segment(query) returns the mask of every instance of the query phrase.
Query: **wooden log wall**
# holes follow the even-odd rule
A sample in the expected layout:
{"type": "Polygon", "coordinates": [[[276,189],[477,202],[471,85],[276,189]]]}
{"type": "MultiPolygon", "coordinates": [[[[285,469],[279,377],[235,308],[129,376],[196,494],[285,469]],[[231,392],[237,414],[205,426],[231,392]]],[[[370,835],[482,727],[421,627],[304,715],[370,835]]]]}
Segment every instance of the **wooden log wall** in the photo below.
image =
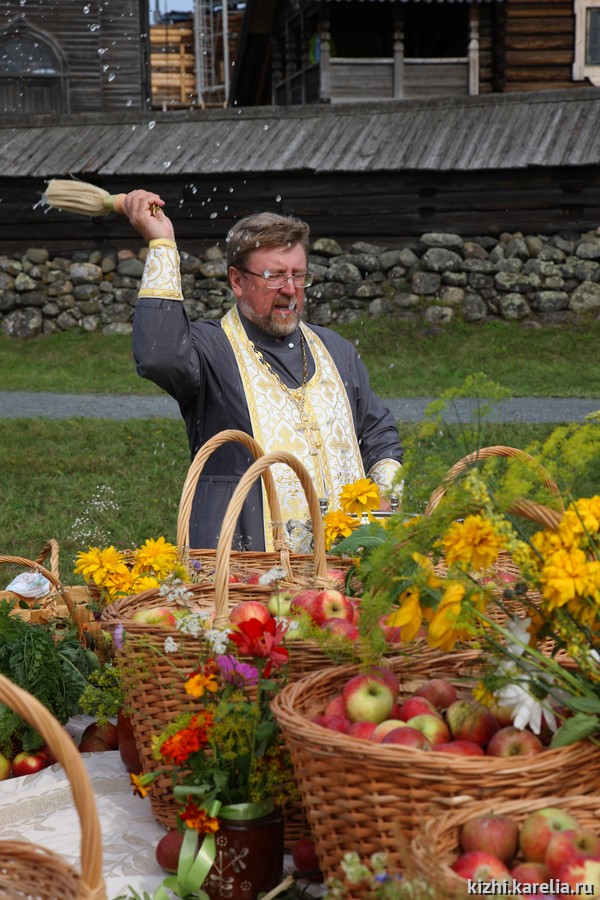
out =
{"type": "MultiPolygon", "coordinates": [[[[468,173],[414,173],[349,175],[341,174],[320,178],[311,174],[255,176],[251,180],[239,175],[213,176],[186,180],[163,177],[107,181],[100,185],[112,193],[142,187],[158,191],[165,200],[181,245],[191,252],[199,243],[222,241],[234,220],[253,211],[272,210],[301,216],[310,223],[313,235],[379,241],[390,247],[429,231],[455,232],[462,235],[499,234],[503,231],[548,234],[562,231],[595,229],[600,222],[600,172],[597,167],[565,169],[546,169],[468,173]]],[[[103,219],[91,219],[43,209],[37,202],[44,187],[35,181],[1,178],[0,183],[0,246],[5,254],[9,248],[42,245],[52,248],[107,244],[129,246],[138,239],[125,218],[113,214],[103,219]]]]}
{"type": "Polygon", "coordinates": [[[95,0],[56,0],[50,5],[47,0],[27,0],[26,4],[18,0],[3,0],[0,4],[0,29],[4,28],[17,17],[24,17],[24,22],[49,35],[58,44],[66,58],[69,77],[70,111],[76,113],[100,111],[105,112],[125,108],[144,109],[146,105],[146,86],[143,71],[143,35],[147,32],[148,6],[138,0],[111,0],[110,4],[95,0]]]}
{"type": "Polygon", "coordinates": [[[572,0],[507,0],[502,6],[504,21],[502,68],[499,89],[506,92],[533,90],[553,90],[581,86],[581,82],[573,81],[572,74],[575,40],[575,19],[572,0]]]}

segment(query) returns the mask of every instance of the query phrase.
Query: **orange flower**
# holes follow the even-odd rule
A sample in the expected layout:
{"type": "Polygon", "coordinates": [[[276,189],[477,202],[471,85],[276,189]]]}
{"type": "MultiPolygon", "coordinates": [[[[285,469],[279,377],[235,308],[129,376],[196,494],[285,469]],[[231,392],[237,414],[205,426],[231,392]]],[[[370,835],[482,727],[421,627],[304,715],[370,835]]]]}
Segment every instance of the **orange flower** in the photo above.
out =
{"type": "Polygon", "coordinates": [[[188,828],[198,831],[199,834],[205,835],[213,833],[219,830],[219,822],[217,818],[208,815],[207,811],[190,800],[185,808],[180,814],[181,819],[188,828]]]}
{"type": "Polygon", "coordinates": [[[160,747],[160,752],[164,759],[178,765],[182,765],[191,754],[201,749],[208,741],[208,731],[213,723],[213,712],[204,712],[193,717],[188,726],[180,730],[165,740],[160,747]]]}

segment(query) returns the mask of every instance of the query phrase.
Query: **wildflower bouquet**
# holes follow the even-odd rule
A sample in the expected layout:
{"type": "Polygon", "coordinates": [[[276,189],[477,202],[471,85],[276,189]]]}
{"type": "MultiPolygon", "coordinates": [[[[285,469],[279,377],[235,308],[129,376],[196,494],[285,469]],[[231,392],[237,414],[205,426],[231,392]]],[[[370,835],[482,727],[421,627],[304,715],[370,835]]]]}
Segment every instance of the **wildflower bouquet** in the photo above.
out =
{"type": "MultiPolygon", "coordinates": [[[[261,819],[296,795],[291,763],[281,741],[279,729],[270,709],[270,701],[284,680],[288,653],[283,645],[284,626],[272,617],[250,618],[226,629],[212,629],[207,616],[200,626],[198,662],[194,669],[182,674],[186,694],[195,701],[192,708],[175,716],[152,740],[152,754],[158,765],[157,771],[131,776],[135,792],[144,797],[152,783],[167,767],[173,778],[173,793],[180,806],[178,817],[184,838],[177,876],[166,880],[177,896],[188,896],[190,891],[197,891],[208,875],[216,856],[216,842],[222,819],[261,819]]],[[[182,611],[176,615],[177,627],[184,635],[193,631],[204,613],[182,611]]],[[[176,639],[169,635],[165,643],[165,653],[176,651],[176,639]]],[[[192,896],[207,896],[201,891],[192,896]]]]}
{"type": "Polygon", "coordinates": [[[516,727],[528,725],[539,734],[543,722],[555,733],[551,746],[560,746],[600,732],[600,496],[572,501],[563,516],[546,508],[549,524],[533,533],[512,512],[530,508],[514,501],[524,484],[512,471],[495,484],[490,470],[484,467],[469,472],[430,515],[406,519],[391,517],[383,538],[371,543],[359,530],[337,548],[351,553],[362,542],[358,574],[366,588],[362,603],[361,633],[376,655],[384,644],[379,622],[399,628],[403,643],[423,635],[430,646],[449,653],[463,643],[480,646],[488,663],[476,693],[479,700],[511,709],[516,727]],[[508,585],[499,573],[499,558],[508,555],[521,574],[508,585]]]}
{"type": "Polygon", "coordinates": [[[186,566],[179,556],[177,547],[169,543],[162,536],[157,539],[147,539],[141,547],[130,550],[119,550],[112,545],[104,548],[92,547],[78,553],[74,572],[83,576],[91,589],[92,596],[98,606],[102,608],[121,596],[126,596],[160,586],[169,577],[189,580],[186,566]]]}

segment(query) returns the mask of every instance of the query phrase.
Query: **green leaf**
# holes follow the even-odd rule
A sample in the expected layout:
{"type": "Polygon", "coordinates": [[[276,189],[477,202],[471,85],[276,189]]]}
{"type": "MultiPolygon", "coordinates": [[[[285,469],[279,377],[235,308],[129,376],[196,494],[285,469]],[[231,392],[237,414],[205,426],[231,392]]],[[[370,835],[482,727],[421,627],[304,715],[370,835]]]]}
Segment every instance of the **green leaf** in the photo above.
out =
{"type": "Polygon", "coordinates": [[[565,746],[590,737],[600,729],[600,720],[597,716],[593,716],[582,713],[578,713],[566,721],[556,732],[549,746],[553,749],[565,746]]]}
{"type": "Polygon", "coordinates": [[[355,555],[361,548],[368,549],[384,543],[386,536],[386,531],[378,523],[372,523],[358,528],[350,535],[335,545],[329,552],[336,555],[355,555]]]}
{"type": "Polygon", "coordinates": [[[569,699],[569,706],[581,713],[594,714],[600,714],[600,698],[587,696],[585,697],[573,697],[569,699]]]}

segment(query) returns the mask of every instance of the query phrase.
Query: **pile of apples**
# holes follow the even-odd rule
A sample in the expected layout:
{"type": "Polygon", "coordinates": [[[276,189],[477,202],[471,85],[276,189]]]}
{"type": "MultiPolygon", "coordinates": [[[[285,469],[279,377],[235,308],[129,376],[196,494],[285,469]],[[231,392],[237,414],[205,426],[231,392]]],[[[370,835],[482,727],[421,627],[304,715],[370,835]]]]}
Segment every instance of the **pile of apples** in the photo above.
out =
{"type": "Polygon", "coordinates": [[[323,714],[313,717],[312,721],[323,727],[359,738],[384,744],[395,744],[427,751],[440,751],[465,756],[521,757],[534,755],[544,750],[547,745],[531,730],[514,728],[509,710],[491,709],[477,702],[471,695],[459,696],[456,688],[448,679],[430,677],[409,696],[399,697],[399,681],[394,673],[382,667],[377,668],[351,676],[338,693],[328,703],[323,714]]]}
{"type": "MultiPolygon", "coordinates": [[[[48,744],[36,750],[18,752],[11,758],[0,752],[0,781],[13,777],[19,777],[35,773],[57,762],[56,758],[48,744]]],[[[97,752],[118,749],[118,734],[116,725],[109,722],[101,724],[94,721],[89,724],[82,733],[78,746],[79,752],[97,752]]]]}
{"type": "Polygon", "coordinates": [[[484,812],[468,820],[462,827],[460,833],[461,853],[450,866],[453,871],[471,882],[508,882],[514,895],[523,894],[548,900],[566,894],[587,894],[596,896],[600,890],[600,837],[580,824],[575,816],[559,806],[545,806],[528,813],[520,825],[509,815],[484,812]],[[576,890],[579,885],[585,885],[585,889],[576,890]]]}

